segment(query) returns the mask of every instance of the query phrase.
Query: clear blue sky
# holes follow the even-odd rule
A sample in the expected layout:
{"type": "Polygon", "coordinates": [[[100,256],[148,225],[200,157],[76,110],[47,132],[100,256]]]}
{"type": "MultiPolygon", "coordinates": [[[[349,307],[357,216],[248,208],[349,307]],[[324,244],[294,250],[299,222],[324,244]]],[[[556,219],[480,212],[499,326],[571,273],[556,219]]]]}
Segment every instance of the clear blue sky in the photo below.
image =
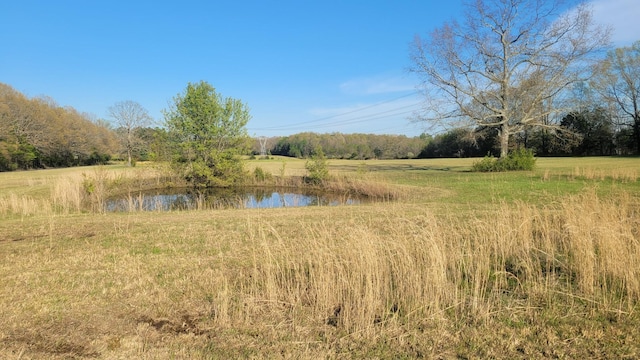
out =
{"type": "MultiPolygon", "coordinates": [[[[161,111],[169,106],[172,97],[184,90],[188,82],[208,81],[223,95],[240,99],[251,108],[252,119],[248,125],[249,135],[285,135],[302,131],[384,133],[418,135],[424,129],[408,121],[412,112],[419,109],[420,97],[414,92],[418,81],[405,70],[410,66],[409,46],[416,34],[425,35],[444,22],[461,16],[461,0],[437,1],[398,0],[318,1],[119,1],[43,1],[22,0],[3,2],[0,6],[0,81],[31,97],[49,96],[62,106],[69,106],[107,120],[107,108],[118,101],[131,100],[138,102],[160,123],[164,120],[161,111]]],[[[597,18],[620,25],[613,40],[626,44],[640,36],[637,18],[640,14],[639,0],[593,0],[597,18]]]]}

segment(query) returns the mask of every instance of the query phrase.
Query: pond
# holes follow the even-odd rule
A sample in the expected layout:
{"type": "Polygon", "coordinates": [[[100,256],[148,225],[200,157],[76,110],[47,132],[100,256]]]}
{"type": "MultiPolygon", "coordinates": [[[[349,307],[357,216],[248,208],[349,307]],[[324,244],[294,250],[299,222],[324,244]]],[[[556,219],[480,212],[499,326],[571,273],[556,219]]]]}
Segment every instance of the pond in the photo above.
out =
{"type": "Polygon", "coordinates": [[[366,198],[345,194],[334,194],[330,193],[295,189],[260,188],[224,189],[216,188],[203,190],[183,189],[169,189],[140,192],[133,194],[129,194],[105,200],[105,210],[109,212],[138,211],[162,211],[239,208],[277,208],[288,207],[353,205],[367,202],[366,198]]]}

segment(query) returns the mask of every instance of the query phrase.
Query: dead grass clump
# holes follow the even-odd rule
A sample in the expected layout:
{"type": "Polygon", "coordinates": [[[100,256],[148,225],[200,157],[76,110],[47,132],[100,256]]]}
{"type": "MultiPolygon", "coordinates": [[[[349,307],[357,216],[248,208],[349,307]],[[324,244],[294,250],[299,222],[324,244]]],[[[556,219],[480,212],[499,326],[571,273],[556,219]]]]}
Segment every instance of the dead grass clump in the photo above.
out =
{"type": "Polygon", "coordinates": [[[585,168],[575,167],[571,175],[572,178],[578,178],[590,180],[601,181],[609,179],[623,183],[636,182],[639,178],[637,169],[626,167],[607,169],[597,169],[589,167],[585,168]]]}
{"type": "Polygon", "coordinates": [[[628,310],[640,300],[640,219],[639,215],[640,211],[630,195],[626,193],[614,199],[601,199],[592,191],[583,195],[567,199],[562,206],[564,224],[562,230],[562,247],[566,252],[571,269],[576,274],[576,285],[583,294],[593,297],[606,305],[628,310]]]}
{"type": "MultiPolygon", "coordinates": [[[[374,331],[377,325],[398,318],[400,314],[411,316],[425,307],[424,299],[430,299],[428,307],[444,303],[451,293],[450,284],[446,282],[446,267],[431,236],[413,236],[410,241],[398,241],[394,236],[381,229],[369,230],[372,219],[367,219],[366,223],[344,228],[325,222],[306,228],[300,239],[288,239],[275,229],[267,226],[259,228],[254,236],[259,245],[254,256],[254,269],[250,286],[252,297],[261,298],[271,304],[288,304],[294,308],[299,307],[309,310],[316,321],[333,326],[338,326],[354,331],[374,331]]],[[[374,221],[385,222],[391,220],[382,218],[374,221]]]]}
{"type": "Polygon", "coordinates": [[[376,201],[388,201],[405,199],[409,191],[405,188],[385,181],[377,180],[370,180],[363,178],[345,176],[339,177],[335,176],[323,183],[323,188],[331,192],[353,194],[357,196],[363,196],[376,201]]]}
{"type": "Polygon", "coordinates": [[[86,177],[83,172],[83,174],[72,174],[65,177],[57,179],[52,185],[51,196],[51,202],[54,208],[63,213],[68,213],[83,211],[83,205],[86,201],[85,198],[86,194],[84,192],[82,187],[83,181],[86,177]]]}
{"type": "Polygon", "coordinates": [[[7,195],[0,197],[0,215],[9,215],[30,216],[42,213],[47,213],[51,211],[51,206],[48,202],[40,200],[28,195],[17,195],[12,193],[7,195]]]}
{"type": "Polygon", "coordinates": [[[396,216],[393,205],[373,217],[340,227],[332,221],[306,225],[302,235],[293,239],[266,224],[251,235],[254,243],[259,244],[253,256],[254,266],[249,287],[252,298],[259,298],[268,303],[307,308],[319,322],[353,331],[374,333],[376,324],[439,317],[446,313],[454,314],[457,319],[465,318],[486,319],[504,310],[505,301],[529,308],[557,305],[563,299],[585,299],[590,306],[599,311],[630,311],[640,302],[640,251],[637,210],[628,197],[605,202],[591,194],[569,199],[561,205],[540,209],[526,204],[500,205],[495,212],[472,219],[444,218],[426,213],[407,219],[396,216]],[[585,213],[584,208],[591,209],[591,215],[585,213]]]}

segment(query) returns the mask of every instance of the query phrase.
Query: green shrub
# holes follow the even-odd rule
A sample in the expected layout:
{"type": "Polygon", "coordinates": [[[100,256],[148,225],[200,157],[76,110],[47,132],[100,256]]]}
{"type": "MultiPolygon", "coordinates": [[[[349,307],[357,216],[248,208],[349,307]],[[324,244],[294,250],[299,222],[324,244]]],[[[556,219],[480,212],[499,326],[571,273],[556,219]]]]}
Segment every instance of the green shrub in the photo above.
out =
{"type": "Polygon", "coordinates": [[[522,149],[518,149],[508,154],[507,157],[503,158],[497,159],[490,155],[486,156],[481,160],[473,164],[472,171],[477,172],[492,172],[515,171],[523,171],[521,170],[529,171],[534,169],[536,160],[532,150],[522,149]]]}
{"type": "Polygon", "coordinates": [[[272,176],[270,173],[266,172],[260,167],[256,167],[254,170],[254,176],[255,180],[259,182],[263,182],[272,178],[272,176]]]}
{"type": "Polygon", "coordinates": [[[507,170],[523,170],[530,171],[535,168],[536,159],[532,150],[522,148],[516,150],[510,154],[507,158],[508,162],[507,170]]]}
{"type": "Polygon", "coordinates": [[[472,164],[472,171],[477,172],[491,172],[500,171],[496,169],[498,168],[497,159],[491,155],[487,155],[481,160],[472,164]]]}
{"type": "Polygon", "coordinates": [[[306,177],[307,181],[314,184],[320,184],[329,178],[328,162],[322,150],[318,149],[315,154],[311,159],[306,162],[305,167],[310,174],[306,177]]]}

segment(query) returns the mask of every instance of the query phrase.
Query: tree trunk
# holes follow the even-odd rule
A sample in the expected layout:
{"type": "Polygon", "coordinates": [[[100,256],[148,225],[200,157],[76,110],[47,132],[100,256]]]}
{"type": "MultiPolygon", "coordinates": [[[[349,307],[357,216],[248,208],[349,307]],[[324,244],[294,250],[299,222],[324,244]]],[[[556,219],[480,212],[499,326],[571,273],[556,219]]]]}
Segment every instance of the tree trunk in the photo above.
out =
{"type": "Polygon", "coordinates": [[[132,161],[131,150],[129,149],[127,149],[127,158],[128,156],[127,166],[130,167],[132,166],[132,161]]]}
{"type": "Polygon", "coordinates": [[[130,168],[132,165],[132,158],[133,130],[130,126],[127,129],[127,137],[126,142],[127,140],[126,148],[127,146],[127,152],[128,160],[127,164],[130,168]]]}
{"type": "Polygon", "coordinates": [[[637,111],[635,116],[634,117],[634,122],[633,131],[635,139],[636,151],[639,156],[640,154],[640,115],[637,111]]]}
{"type": "Polygon", "coordinates": [[[509,131],[508,126],[506,123],[502,124],[499,131],[500,143],[500,158],[504,158],[508,155],[509,139],[509,131]]]}

